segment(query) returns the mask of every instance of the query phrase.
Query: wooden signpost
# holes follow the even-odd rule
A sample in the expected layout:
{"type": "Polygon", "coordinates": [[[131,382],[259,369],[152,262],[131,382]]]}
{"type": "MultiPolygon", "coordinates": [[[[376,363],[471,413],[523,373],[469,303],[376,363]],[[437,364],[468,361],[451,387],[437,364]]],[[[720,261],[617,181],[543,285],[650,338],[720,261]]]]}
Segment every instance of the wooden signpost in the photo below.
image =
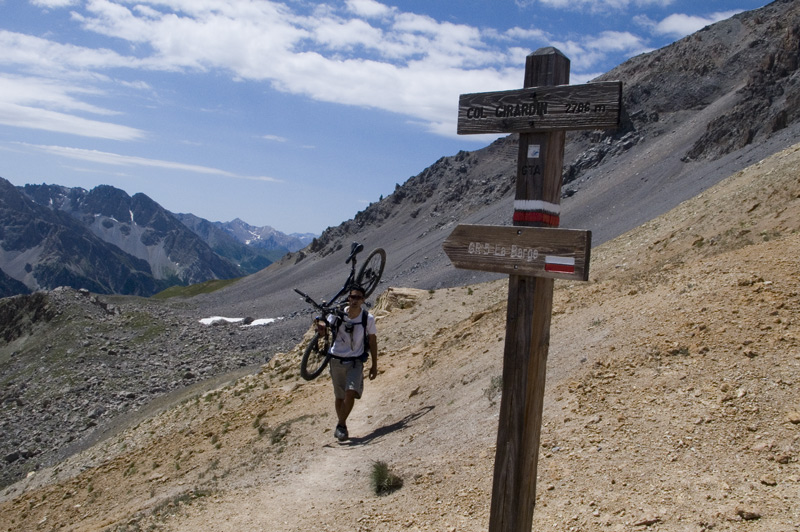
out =
{"type": "Polygon", "coordinates": [[[572,86],[540,87],[529,89],[460,95],[457,134],[496,133],[616,128],[619,122],[621,103],[621,82],[613,81],[572,86]]]}
{"type": "Polygon", "coordinates": [[[569,60],[557,49],[549,47],[538,50],[527,57],[523,90],[464,95],[460,98],[458,133],[520,133],[513,226],[458,226],[445,242],[443,248],[456,267],[510,273],[503,369],[503,385],[497,441],[489,528],[489,532],[530,532],[535,504],[537,468],[553,295],[554,278],[588,280],[591,232],[559,229],[563,155],[566,129],[605,129],[618,127],[621,113],[621,82],[569,86],[569,60]]]}
{"type": "Polygon", "coordinates": [[[591,231],[505,226],[458,225],[442,246],[455,267],[501,273],[588,281],[588,267],[591,244],[591,231]]]}

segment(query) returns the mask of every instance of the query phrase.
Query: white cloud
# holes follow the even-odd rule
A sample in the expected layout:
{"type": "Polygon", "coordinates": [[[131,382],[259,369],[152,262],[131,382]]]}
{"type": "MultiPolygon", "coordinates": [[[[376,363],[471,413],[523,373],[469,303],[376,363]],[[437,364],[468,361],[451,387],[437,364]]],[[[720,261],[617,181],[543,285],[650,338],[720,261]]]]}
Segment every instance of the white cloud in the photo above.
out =
{"type": "Polygon", "coordinates": [[[202,174],[215,175],[231,178],[270,182],[282,182],[278,179],[262,176],[246,176],[211,167],[124,155],[101,151],[49,145],[37,145],[20,143],[21,145],[54,155],[77,160],[119,166],[135,166],[152,167],[170,170],[185,171],[202,174]]]}
{"type": "Polygon", "coordinates": [[[133,57],[121,55],[111,50],[99,48],[95,49],[67,44],[62,44],[38,37],[8,31],[0,30],[0,48],[3,52],[0,56],[0,65],[19,65],[32,72],[50,75],[63,75],[68,74],[74,77],[98,69],[106,69],[116,67],[138,68],[151,66],[147,60],[143,61],[133,57]]]}
{"type": "Polygon", "coordinates": [[[741,12],[741,10],[732,10],[734,11],[718,12],[702,17],[680,14],[672,14],[661,21],[652,24],[652,28],[653,32],[659,35],[664,35],[676,38],[680,38],[695,32],[709,25],[731,17],[736,14],[741,12]]]}
{"type": "MultiPolygon", "coordinates": [[[[559,49],[570,59],[572,67],[578,71],[587,70],[605,59],[609,53],[614,52],[630,56],[650,50],[642,38],[628,32],[605,31],[596,36],[587,37],[581,41],[570,40],[566,41],[556,41],[552,44],[559,49]]],[[[581,77],[586,79],[586,74],[581,77]]],[[[591,79],[597,76],[593,74],[591,79]]]]}
{"type": "Polygon", "coordinates": [[[355,46],[360,45],[370,49],[376,49],[380,47],[383,35],[382,30],[373,27],[363,20],[354,19],[345,21],[327,20],[317,26],[314,30],[313,36],[316,42],[334,50],[348,50],[355,46]]]}
{"type": "MultiPolygon", "coordinates": [[[[259,10],[242,17],[243,2],[218,3],[218,10],[208,10],[203,3],[178,2],[150,3],[147,9],[132,10],[106,0],[93,0],[90,4],[90,15],[79,18],[86,29],[152,47],[155,53],[148,61],[164,69],[230,70],[237,78],[270,81],[278,89],[323,101],[377,108],[405,114],[426,122],[454,121],[458,94],[462,91],[495,89],[507,79],[504,70],[511,56],[487,43],[478,29],[463,25],[441,23],[430,17],[384,9],[376,2],[349,2],[348,8],[362,14],[391,16],[382,24],[372,25],[362,19],[346,19],[329,9],[319,9],[309,18],[288,12],[285,7],[262,2],[259,10]],[[475,79],[481,79],[481,86],[472,86],[475,79]]],[[[515,75],[515,85],[519,83],[520,75],[515,75]]]]}
{"type": "Polygon", "coordinates": [[[588,37],[584,43],[586,48],[602,52],[607,52],[611,51],[616,52],[636,53],[647,48],[646,44],[642,38],[629,32],[605,31],[595,37],[588,37]]]}
{"type": "Polygon", "coordinates": [[[284,137],[276,135],[264,135],[260,138],[270,141],[283,143],[288,141],[288,139],[284,137]]]}
{"type": "Polygon", "coordinates": [[[346,2],[348,9],[356,15],[368,18],[383,18],[388,16],[395,10],[374,0],[347,0],[346,2]]]}
{"type": "Polygon", "coordinates": [[[4,75],[0,73],[0,102],[28,105],[36,105],[52,109],[87,112],[102,115],[118,114],[112,111],[92,105],[80,100],[73,96],[95,95],[100,92],[90,87],[43,78],[4,75]]]}
{"type": "Polygon", "coordinates": [[[550,37],[545,31],[539,29],[533,28],[526,29],[518,27],[514,27],[506,31],[503,35],[503,37],[516,41],[523,40],[547,41],[550,37]]]}
{"type": "MultiPolygon", "coordinates": [[[[322,101],[392,111],[424,125],[431,131],[455,130],[458,94],[514,88],[521,84],[525,56],[532,50],[524,44],[555,44],[572,59],[573,71],[592,70],[611,53],[637,53],[645,48],[641,39],[628,32],[609,32],[558,43],[541,29],[516,27],[503,32],[447,22],[390,7],[375,0],[346,0],[344,4],[314,4],[308,14],[290,9],[301,4],[242,0],[139,0],[136,4],[123,0],[88,0],[85,9],[76,9],[72,18],[86,30],[110,38],[112,43],[123,43],[116,51],[62,44],[36,37],[0,31],[1,62],[53,79],[89,75],[94,88],[115,81],[106,77],[111,69],[182,71],[226,73],[235,79],[266,81],[279,90],[322,101]]],[[[629,4],[634,0],[604,0],[603,5],[629,4]]],[[[137,90],[136,82],[127,86],[117,83],[113,89],[137,90]]],[[[64,93],[54,92],[53,98],[67,100],[64,93]]],[[[560,0],[539,0],[549,5],[557,5],[560,0]]],[[[571,4],[588,5],[584,0],[570,0],[571,4]]],[[[68,94],[76,107],[79,95],[68,94]]]]}

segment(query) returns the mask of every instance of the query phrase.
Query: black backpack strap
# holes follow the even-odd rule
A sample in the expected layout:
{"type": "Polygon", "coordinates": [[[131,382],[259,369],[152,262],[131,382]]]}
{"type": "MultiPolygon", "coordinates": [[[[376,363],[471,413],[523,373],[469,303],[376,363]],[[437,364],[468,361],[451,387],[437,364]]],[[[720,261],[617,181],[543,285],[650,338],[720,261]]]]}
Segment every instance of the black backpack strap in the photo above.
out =
{"type": "Polygon", "coordinates": [[[368,312],[362,309],[362,325],[364,329],[363,344],[363,354],[359,358],[362,362],[366,362],[369,357],[369,343],[367,331],[368,321],[368,312]]]}

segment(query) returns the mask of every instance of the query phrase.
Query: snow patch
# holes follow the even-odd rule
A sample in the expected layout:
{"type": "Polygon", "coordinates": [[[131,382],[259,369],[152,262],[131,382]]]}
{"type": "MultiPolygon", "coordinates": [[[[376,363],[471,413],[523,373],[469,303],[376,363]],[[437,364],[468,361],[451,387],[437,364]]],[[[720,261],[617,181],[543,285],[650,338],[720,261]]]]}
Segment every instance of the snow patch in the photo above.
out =
{"type": "MultiPolygon", "coordinates": [[[[225,323],[241,323],[246,319],[242,318],[231,318],[219,316],[200,319],[199,322],[204,325],[215,325],[225,323]]],[[[267,318],[257,319],[247,324],[242,325],[242,327],[250,327],[267,325],[284,318],[267,318]]]]}
{"type": "Polygon", "coordinates": [[[263,318],[261,319],[257,319],[247,325],[243,325],[243,327],[251,327],[271,324],[271,323],[284,318],[263,318]]]}

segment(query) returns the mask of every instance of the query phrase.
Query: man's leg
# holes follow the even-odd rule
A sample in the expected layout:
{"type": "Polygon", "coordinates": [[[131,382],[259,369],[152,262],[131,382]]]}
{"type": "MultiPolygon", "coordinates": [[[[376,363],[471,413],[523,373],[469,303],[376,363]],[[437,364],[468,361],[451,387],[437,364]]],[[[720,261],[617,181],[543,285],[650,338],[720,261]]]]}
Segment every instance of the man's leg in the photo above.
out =
{"type": "Polygon", "coordinates": [[[344,377],[343,381],[336,384],[336,394],[335,406],[338,422],[334,436],[341,441],[349,439],[346,422],[354,406],[355,400],[360,398],[363,388],[363,364],[359,361],[349,361],[343,365],[339,365],[337,360],[337,382],[340,378],[344,377]],[[340,374],[338,370],[346,368],[345,375],[340,374]]]}
{"type": "Polygon", "coordinates": [[[346,390],[344,399],[335,399],[335,406],[338,419],[339,425],[346,426],[346,421],[354,406],[357,393],[353,390],[346,390]]]}

